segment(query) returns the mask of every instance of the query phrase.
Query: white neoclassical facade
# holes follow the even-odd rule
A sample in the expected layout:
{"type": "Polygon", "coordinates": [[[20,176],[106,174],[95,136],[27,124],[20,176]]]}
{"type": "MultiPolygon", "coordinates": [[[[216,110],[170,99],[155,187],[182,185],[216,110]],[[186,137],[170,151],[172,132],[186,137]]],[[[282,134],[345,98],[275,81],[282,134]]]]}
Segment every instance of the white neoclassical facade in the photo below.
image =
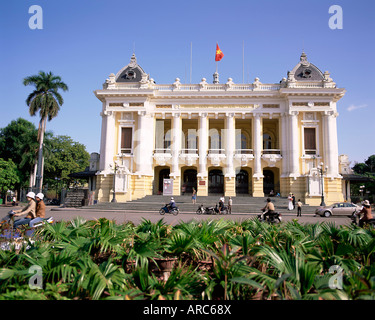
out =
{"type": "Polygon", "coordinates": [[[273,191],[287,197],[289,193],[314,206],[320,203],[323,187],[326,203],[344,200],[344,185],[340,171],[337,131],[337,103],[344,94],[346,89],[337,87],[327,71],[323,73],[307,59],[303,52],[298,63],[279,83],[263,84],[258,77],[253,83],[237,84],[230,78],[223,84],[217,83],[217,73],[212,84],[203,79],[199,84],[182,84],[178,78],[171,84],[157,84],[138,64],[134,54],[130,63],[116,74],[110,74],[102,89],[95,91],[95,95],[102,103],[102,126],[99,169],[97,176],[95,198],[101,202],[111,201],[114,190],[118,201],[127,201],[153,194],[163,193],[163,179],[172,179],[172,194],[190,193],[194,186],[199,196],[214,194],[224,194],[229,197],[244,194],[255,197],[262,197],[273,191]]]}

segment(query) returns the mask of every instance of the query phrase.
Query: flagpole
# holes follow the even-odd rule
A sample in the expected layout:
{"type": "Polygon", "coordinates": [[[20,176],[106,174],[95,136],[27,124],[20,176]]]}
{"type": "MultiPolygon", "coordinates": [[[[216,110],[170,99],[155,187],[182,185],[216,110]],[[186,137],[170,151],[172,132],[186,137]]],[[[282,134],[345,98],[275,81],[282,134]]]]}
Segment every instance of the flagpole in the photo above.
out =
{"type": "Polygon", "coordinates": [[[191,41],[190,59],[190,85],[192,82],[192,43],[191,41]]]}
{"type": "Polygon", "coordinates": [[[245,83],[244,78],[245,77],[244,72],[245,67],[244,66],[244,39],[243,41],[243,60],[242,58],[243,62],[243,66],[242,75],[242,81],[243,79],[242,83],[245,83]]]}

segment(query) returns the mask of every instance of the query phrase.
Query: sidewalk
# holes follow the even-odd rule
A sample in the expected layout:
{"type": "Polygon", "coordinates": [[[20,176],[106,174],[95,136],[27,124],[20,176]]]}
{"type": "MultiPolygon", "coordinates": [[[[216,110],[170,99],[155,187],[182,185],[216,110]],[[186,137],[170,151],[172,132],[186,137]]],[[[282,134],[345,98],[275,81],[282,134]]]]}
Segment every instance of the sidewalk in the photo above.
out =
{"type": "MultiPolygon", "coordinates": [[[[97,205],[87,206],[77,208],[55,207],[50,209],[50,211],[71,212],[78,212],[76,213],[83,212],[114,212],[131,214],[144,213],[158,213],[160,208],[158,206],[155,210],[148,208],[149,209],[135,208],[111,208],[110,206],[106,208],[103,206],[99,207],[98,208],[97,205]]],[[[260,210],[240,210],[239,206],[233,206],[231,215],[256,215],[260,214],[260,210]]],[[[297,210],[290,211],[286,210],[278,210],[276,207],[275,209],[283,215],[290,216],[297,216],[297,210]]],[[[182,206],[179,206],[180,214],[196,214],[196,210],[191,210],[193,209],[187,207],[185,211],[182,206]]],[[[302,212],[303,215],[315,216],[314,211],[310,209],[308,212],[302,212]]]]}

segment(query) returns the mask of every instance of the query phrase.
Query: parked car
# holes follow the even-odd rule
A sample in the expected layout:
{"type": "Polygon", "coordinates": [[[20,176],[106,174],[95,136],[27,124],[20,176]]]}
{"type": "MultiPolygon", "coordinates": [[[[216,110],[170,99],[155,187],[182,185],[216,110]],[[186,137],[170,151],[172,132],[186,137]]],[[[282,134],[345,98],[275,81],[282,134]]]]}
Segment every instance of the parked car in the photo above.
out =
{"type": "Polygon", "coordinates": [[[351,215],[354,211],[359,212],[361,209],[361,207],[356,205],[356,204],[345,202],[338,202],[340,203],[335,203],[329,206],[325,206],[317,208],[315,212],[315,215],[319,215],[321,216],[328,217],[332,215],[336,216],[337,215],[345,215],[347,216],[351,215]]]}

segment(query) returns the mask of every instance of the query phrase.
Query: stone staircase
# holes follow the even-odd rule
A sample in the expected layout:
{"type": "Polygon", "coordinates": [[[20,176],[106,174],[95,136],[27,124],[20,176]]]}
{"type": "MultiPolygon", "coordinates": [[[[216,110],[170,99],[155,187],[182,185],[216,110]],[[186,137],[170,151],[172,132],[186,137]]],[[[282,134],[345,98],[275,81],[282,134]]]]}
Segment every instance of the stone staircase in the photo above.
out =
{"type": "MultiPolygon", "coordinates": [[[[96,209],[107,210],[129,210],[158,212],[161,207],[170,201],[171,196],[155,195],[151,195],[143,198],[123,203],[99,203],[91,207],[96,209]]],[[[232,197],[233,202],[232,211],[233,214],[238,213],[259,213],[266,204],[267,197],[253,197],[245,195],[244,196],[240,196],[232,197]]],[[[196,204],[192,204],[191,195],[178,196],[174,196],[175,201],[180,210],[180,213],[195,213],[198,208],[202,203],[205,206],[215,206],[221,196],[222,195],[211,195],[203,197],[197,197],[196,204]]],[[[271,197],[272,201],[275,205],[275,209],[281,213],[285,213],[296,214],[296,209],[292,211],[288,211],[288,199],[283,197],[271,197]]],[[[302,213],[306,213],[313,214],[316,207],[303,204],[302,213]]],[[[225,202],[227,203],[229,197],[225,197],[225,202]]]]}

